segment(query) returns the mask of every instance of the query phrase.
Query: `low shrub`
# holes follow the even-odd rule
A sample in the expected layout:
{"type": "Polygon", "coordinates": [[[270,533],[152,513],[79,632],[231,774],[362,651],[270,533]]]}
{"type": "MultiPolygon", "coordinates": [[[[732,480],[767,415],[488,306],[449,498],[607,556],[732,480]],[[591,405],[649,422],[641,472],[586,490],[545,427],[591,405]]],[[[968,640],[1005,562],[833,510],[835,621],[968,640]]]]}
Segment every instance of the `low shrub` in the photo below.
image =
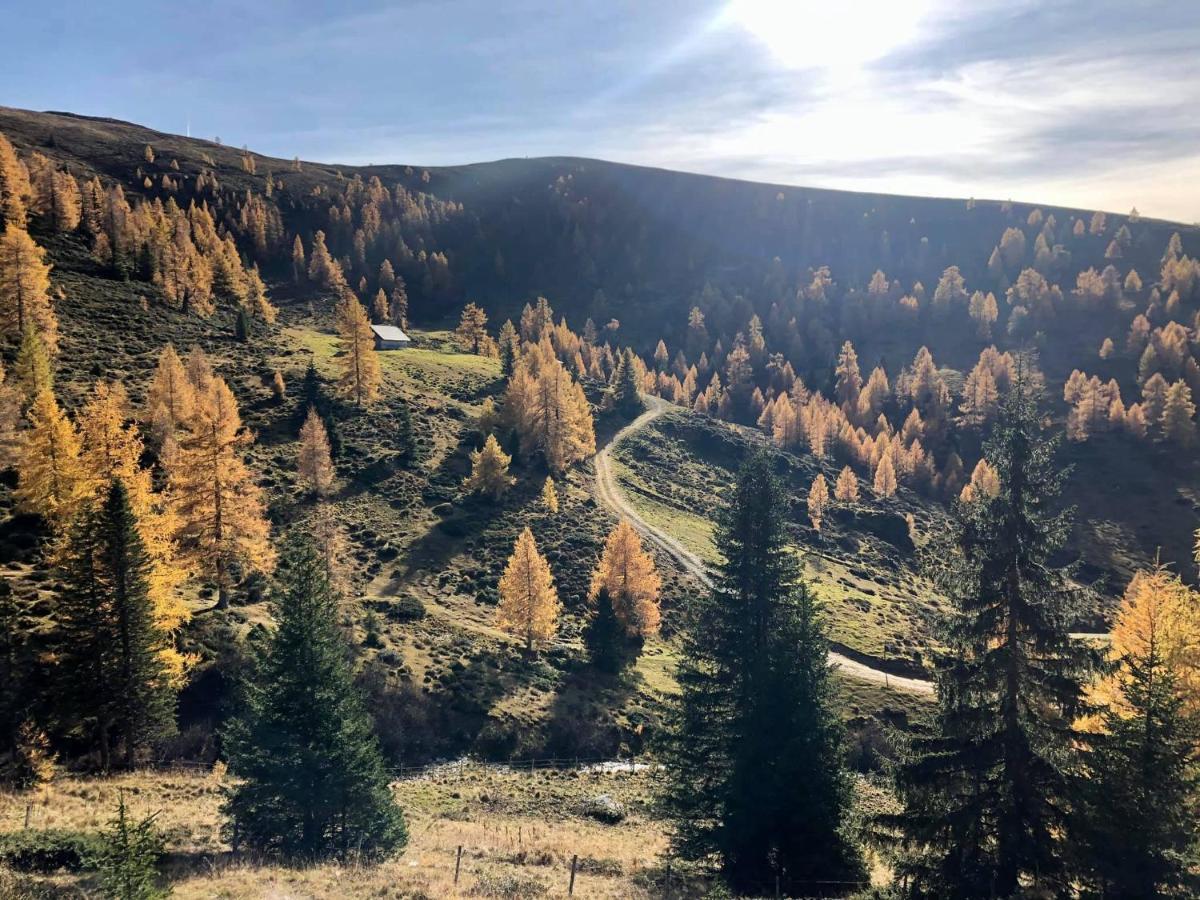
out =
{"type": "Polygon", "coordinates": [[[19,872],[51,873],[61,870],[76,871],[94,867],[95,861],[103,850],[103,840],[102,835],[66,829],[48,829],[44,830],[26,830],[0,835],[0,864],[19,872]]]}

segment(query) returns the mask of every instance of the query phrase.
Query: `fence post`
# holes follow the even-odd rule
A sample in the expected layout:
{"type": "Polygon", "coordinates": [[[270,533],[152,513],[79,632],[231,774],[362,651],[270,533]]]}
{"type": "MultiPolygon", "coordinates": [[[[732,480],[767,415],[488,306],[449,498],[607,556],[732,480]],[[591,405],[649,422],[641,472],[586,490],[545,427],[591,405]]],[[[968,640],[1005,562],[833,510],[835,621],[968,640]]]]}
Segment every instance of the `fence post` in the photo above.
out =
{"type": "Polygon", "coordinates": [[[568,895],[572,897],[575,880],[578,858],[577,854],[574,854],[572,858],[568,891],[568,895]]]}
{"type": "Polygon", "coordinates": [[[459,880],[459,876],[463,849],[462,845],[458,845],[457,850],[454,878],[454,883],[457,884],[459,880]]]}
{"type": "Polygon", "coordinates": [[[32,802],[27,802],[25,810],[24,823],[24,829],[28,831],[30,825],[32,806],[32,802]]]}

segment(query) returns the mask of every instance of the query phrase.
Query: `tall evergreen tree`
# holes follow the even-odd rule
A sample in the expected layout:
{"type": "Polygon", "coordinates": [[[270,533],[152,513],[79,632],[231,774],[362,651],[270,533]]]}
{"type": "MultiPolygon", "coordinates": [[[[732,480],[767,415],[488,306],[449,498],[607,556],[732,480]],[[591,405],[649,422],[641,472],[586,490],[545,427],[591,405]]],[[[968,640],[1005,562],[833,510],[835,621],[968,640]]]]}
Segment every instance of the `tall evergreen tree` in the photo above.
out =
{"type": "Polygon", "coordinates": [[[592,604],[587,625],[584,632],[584,641],[591,664],[599,670],[610,674],[619,672],[623,665],[634,658],[629,652],[629,642],[623,625],[617,617],[611,596],[607,588],[601,587],[592,604]]]}
{"type": "Polygon", "coordinates": [[[641,413],[645,406],[640,396],[637,375],[638,366],[634,353],[630,348],[626,348],[618,358],[611,378],[605,403],[607,407],[614,409],[622,415],[631,418],[641,413]]]}
{"type": "Polygon", "coordinates": [[[407,840],[404,818],[391,793],[381,751],[362,697],[354,685],[348,645],[338,626],[338,597],[331,587],[324,562],[307,539],[299,539],[288,547],[274,599],[277,627],[247,691],[245,714],[230,727],[227,737],[231,768],[240,778],[225,804],[235,838],[258,851],[302,860],[356,854],[369,858],[383,858],[400,849],[407,840]]]}
{"type": "Polygon", "coordinates": [[[1049,562],[1066,540],[1070,514],[1050,510],[1065,477],[1053,460],[1058,441],[1044,438],[1034,398],[1020,372],[1005,400],[983,456],[999,478],[999,493],[956,504],[951,527],[926,556],[929,576],[951,602],[939,632],[943,651],[935,658],[938,705],[932,724],[916,734],[897,773],[906,854],[900,866],[915,896],[1008,897],[1027,885],[1057,893],[1067,891],[1071,875],[1065,851],[1073,836],[1071,814],[1079,761],[1073,724],[1087,709],[1083,687],[1098,661],[1096,653],[1070,636],[1069,627],[1087,593],[1071,585],[1070,571],[1049,562]]]}
{"type": "Polygon", "coordinates": [[[143,543],[127,490],[120,480],[113,480],[104,502],[83,511],[73,525],[60,556],[65,586],[55,616],[58,667],[62,688],[59,705],[72,730],[81,732],[99,752],[102,768],[109,770],[113,748],[123,747],[123,765],[132,766],[136,751],[152,739],[173,730],[175,696],[163,651],[169,647],[168,635],[156,626],[154,606],[150,596],[151,561],[143,543]]]}
{"type": "Polygon", "coordinates": [[[1179,683],[1156,642],[1151,641],[1142,652],[1124,657],[1117,677],[1128,714],[1110,707],[1105,716],[1105,731],[1100,735],[1086,783],[1085,866],[1094,888],[1105,898],[1175,897],[1196,896],[1200,880],[1189,875],[1187,853],[1195,844],[1199,830],[1192,807],[1200,781],[1195,755],[1200,736],[1195,719],[1187,715],[1179,683]]]}
{"type": "Polygon", "coordinates": [[[674,824],[673,846],[678,854],[692,860],[718,859],[724,876],[734,891],[765,893],[779,887],[790,894],[819,895],[835,881],[860,878],[864,870],[857,851],[842,832],[851,801],[851,787],[842,763],[841,728],[832,704],[826,635],[817,605],[801,579],[799,561],[788,545],[786,492],[765,454],[756,454],[742,466],[730,506],[718,520],[717,541],[723,560],[715,590],[695,602],[678,673],[681,692],[664,747],[669,781],[664,800],[674,824]]]}

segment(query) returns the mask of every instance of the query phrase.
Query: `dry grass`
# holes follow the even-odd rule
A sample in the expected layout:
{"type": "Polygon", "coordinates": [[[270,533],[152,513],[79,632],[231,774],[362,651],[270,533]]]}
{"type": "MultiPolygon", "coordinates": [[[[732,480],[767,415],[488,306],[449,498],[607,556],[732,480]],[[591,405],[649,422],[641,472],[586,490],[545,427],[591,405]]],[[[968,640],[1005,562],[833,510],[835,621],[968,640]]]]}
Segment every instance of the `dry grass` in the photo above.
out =
{"type": "MultiPolygon", "coordinates": [[[[182,898],[525,897],[565,895],[573,855],[579,859],[574,896],[589,898],[647,898],[667,841],[662,827],[649,813],[650,773],[540,772],[534,776],[469,767],[397,783],[394,790],[409,819],[410,841],[402,856],[378,866],[324,864],[297,868],[234,858],[220,835],[221,780],[210,774],[137,773],[109,778],[62,779],[39,792],[0,794],[0,833],[22,828],[27,804],[32,804],[31,827],[93,830],[104,826],[111,817],[121,788],[136,816],[158,811],[158,821],[168,838],[168,871],[174,896],[182,898]],[[624,822],[603,825],[582,814],[581,803],[600,794],[612,797],[629,810],[624,822]],[[453,880],[458,846],[464,847],[458,885],[453,880]]],[[[87,876],[58,875],[40,882],[57,895],[80,894],[93,886],[87,876]]]]}

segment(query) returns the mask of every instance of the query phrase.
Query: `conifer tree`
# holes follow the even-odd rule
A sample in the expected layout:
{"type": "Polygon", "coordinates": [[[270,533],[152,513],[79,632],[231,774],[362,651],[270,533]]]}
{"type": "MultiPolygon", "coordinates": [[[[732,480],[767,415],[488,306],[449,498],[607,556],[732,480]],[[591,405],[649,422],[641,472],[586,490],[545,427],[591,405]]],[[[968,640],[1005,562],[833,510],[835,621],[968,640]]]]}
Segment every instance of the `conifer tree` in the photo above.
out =
{"type": "Polygon", "coordinates": [[[644,405],[639,393],[638,376],[638,364],[632,349],[626,348],[618,359],[610,381],[605,401],[608,408],[614,409],[624,417],[633,418],[643,411],[644,405]]]}
{"type": "Polygon", "coordinates": [[[489,434],[482,448],[471,453],[472,472],[463,483],[463,489],[469,493],[481,493],[496,501],[515,483],[515,479],[508,475],[508,468],[511,462],[511,457],[503,452],[494,435],[489,434]]]}
{"type": "Polygon", "coordinates": [[[897,490],[897,483],[894,465],[890,454],[885,453],[880,459],[876,469],[873,484],[873,491],[879,499],[891,498],[897,490]]]}
{"type": "Polygon", "coordinates": [[[1047,441],[1024,374],[1019,372],[983,454],[999,479],[998,495],[956,505],[950,529],[927,553],[928,574],[952,605],[940,624],[935,670],[938,701],[932,724],[919,729],[897,773],[905,851],[900,870],[918,896],[1008,897],[1023,889],[1068,893],[1072,874],[1066,852],[1075,834],[1071,810],[1077,800],[1078,742],[1072,725],[1088,709],[1083,690],[1097,661],[1096,653],[1069,633],[1086,593],[1073,586],[1068,571],[1050,562],[1070,530],[1067,515],[1050,511],[1064,478],[1053,462],[1057,441],[1047,441]]]}
{"type": "Polygon", "coordinates": [[[159,427],[168,429],[157,436],[160,442],[169,434],[173,434],[193,415],[196,399],[196,389],[188,377],[187,372],[173,345],[168,343],[160,353],[154,376],[147,391],[146,408],[152,421],[159,423],[159,427]]]}
{"type": "Polygon", "coordinates": [[[0,236],[0,331],[10,339],[20,337],[28,325],[36,331],[50,353],[56,352],[58,344],[58,324],[49,297],[50,282],[49,278],[50,266],[44,262],[45,250],[37,245],[23,228],[10,226],[0,236]]]}
{"type": "Polygon", "coordinates": [[[1171,385],[1166,394],[1161,419],[1161,428],[1164,439],[1188,448],[1195,442],[1196,426],[1194,419],[1196,408],[1192,400],[1191,391],[1186,382],[1180,380],[1171,385]]]}
{"type": "Polygon", "coordinates": [[[718,523],[717,540],[722,559],[719,578],[711,595],[697,598],[684,642],[678,675],[680,695],[670,720],[664,749],[667,783],[664,801],[673,825],[673,850],[686,859],[704,861],[715,857],[732,890],[761,896],[780,891],[787,895],[811,895],[814,882],[861,879],[863,863],[843,831],[851,803],[851,786],[842,764],[841,727],[834,707],[825,632],[815,601],[801,580],[799,563],[786,532],[788,498],[767,457],[760,452],[743,464],[728,508],[718,523]]]}
{"type": "Polygon", "coordinates": [[[828,486],[823,474],[818,473],[811,485],[807,499],[807,507],[810,519],[815,530],[820,533],[824,513],[829,501],[828,486]]]}
{"type": "Polygon", "coordinates": [[[315,407],[310,406],[308,415],[300,431],[297,455],[297,468],[299,474],[311,492],[320,498],[326,497],[332,488],[334,473],[328,436],[315,407]]]}
{"type": "Polygon", "coordinates": [[[610,594],[607,589],[602,586],[591,605],[588,622],[584,632],[584,641],[590,663],[598,670],[612,674],[618,672],[628,657],[626,652],[627,640],[624,627],[617,617],[610,594]]]}
{"type": "Polygon", "coordinates": [[[43,391],[54,391],[54,365],[49,353],[38,331],[31,323],[27,323],[21,334],[21,341],[14,367],[14,381],[27,403],[43,391]]]}
{"type": "Polygon", "coordinates": [[[21,443],[21,436],[18,430],[20,423],[22,398],[16,387],[9,382],[5,368],[0,363],[0,467],[5,469],[15,467],[19,458],[21,443]]]}
{"type": "Polygon", "coordinates": [[[340,360],[343,373],[338,383],[344,394],[353,400],[356,406],[361,407],[368,405],[378,397],[382,376],[379,361],[374,349],[374,334],[370,327],[370,322],[362,306],[351,292],[345,292],[335,312],[338,333],[342,341],[343,351],[340,360]]]}
{"type": "Polygon", "coordinates": [[[456,339],[463,348],[469,352],[479,355],[487,337],[487,316],[483,309],[476,304],[472,302],[466,305],[462,311],[459,324],[455,331],[456,339]]]}
{"type": "Polygon", "coordinates": [[[158,862],[164,853],[165,841],[155,825],[156,813],[135,822],[128,817],[123,789],[119,789],[119,799],[117,816],[103,837],[103,848],[95,862],[98,869],[105,896],[119,900],[157,900],[170,894],[158,887],[158,862]]]}
{"type": "Polygon", "coordinates": [[[52,392],[43,390],[35,397],[27,415],[30,426],[21,449],[15,498],[20,509],[44,516],[57,530],[64,528],[78,510],[86,487],[80,462],[80,444],[78,432],[72,422],[60,409],[52,392]]]}
{"type": "Polygon", "coordinates": [[[307,268],[303,243],[299,234],[294,237],[292,256],[292,264],[293,280],[298,284],[302,283],[307,277],[307,268]]]}
{"type": "Polygon", "coordinates": [[[506,320],[499,331],[498,342],[498,349],[502,374],[506,377],[511,376],[520,353],[520,341],[515,328],[511,320],[506,320]]]}
{"type": "Polygon", "coordinates": [[[1104,727],[1087,767],[1085,786],[1084,868],[1099,896],[1117,898],[1184,896],[1197,887],[1195,876],[1188,871],[1188,856],[1200,834],[1192,809],[1200,783],[1195,753],[1200,737],[1197,720],[1189,715],[1176,676],[1154,637],[1154,629],[1165,624],[1149,619],[1147,640],[1141,648],[1122,657],[1116,678],[1123,702],[1120,710],[1109,707],[1104,716],[1104,727]]]}
{"type": "Polygon", "coordinates": [[[7,230],[24,229],[27,221],[28,205],[32,197],[32,189],[27,171],[19,159],[12,145],[4,135],[0,132],[0,226],[4,226],[7,230]]]}
{"type": "Polygon", "coordinates": [[[402,277],[397,276],[395,286],[391,293],[391,311],[394,324],[404,330],[408,330],[408,298],[405,283],[402,277]]]}
{"type": "Polygon", "coordinates": [[[389,302],[386,293],[381,287],[377,292],[374,298],[372,308],[372,315],[373,321],[377,324],[388,324],[391,319],[391,312],[389,302]]]}
{"type": "Polygon", "coordinates": [[[226,733],[231,770],[240,780],[229,795],[224,811],[230,818],[229,831],[255,851],[300,860],[357,856],[374,859],[387,857],[402,848],[408,838],[403,816],[392,795],[384,762],[365,704],[354,683],[348,645],[338,626],[338,598],[331,587],[324,563],[307,539],[296,540],[287,548],[279,582],[273,591],[276,627],[248,687],[244,712],[226,733]]]}
{"type": "Polygon", "coordinates": [[[557,620],[561,607],[549,567],[538,551],[531,531],[527,526],[519,536],[499,584],[498,627],[522,639],[528,652],[552,639],[557,629],[557,620]]]}
{"type": "Polygon", "coordinates": [[[847,503],[857,502],[859,495],[858,480],[851,467],[846,465],[840,473],[835,486],[835,499],[840,502],[847,503]]]}
{"type": "Polygon", "coordinates": [[[543,505],[549,513],[553,515],[558,513],[559,507],[559,503],[558,494],[552,476],[547,476],[543,486],[541,497],[543,505]]]}
{"type": "Polygon", "coordinates": [[[162,655],[169,645],[168,635],[156,625],[149,585],[151,565],[127,491],[119,479],[114,479],[103,502],[84,511],[72,526],[62,551],[60,564],[65,584],[55,615],[57,668],[62,686],[60,703],[69,711],[67,718],[86,735],[89,745],[99,750],[103,770],[109,770],[113,749],[121,747],[124,767],[132,767],[136,752],[150,740],[174,730],[174,693],[171,673],[162,655]]]}
{"type": "Polygon", "coordinates": [[[643,548],[638,533],[627,519],[622,519],[609,535],[599,562],[592,576],[589,598],[594,602],[602,589],[607,591],[615,615],[629,638],[644,639],[658,632],[661,619],[659,600],[661,581],[652,558],[643,548]]]}
{"type": "Polygon", "coordinates": [[[261,491],[238,451],[253,439],[242,427],[235,397],[222,378],[213,378],[207,390],[198,393],[195,411],[179,441],[179,448],[166,462],[172,507],[178,523],[175,537],[182,552],[191,559],[205,577],[211,579],[218,589],[218,608],[226,608],[237,567],[268,573],[274,566],[274,552],[269,542],[269,525],[263,515],[261,491]]]}

